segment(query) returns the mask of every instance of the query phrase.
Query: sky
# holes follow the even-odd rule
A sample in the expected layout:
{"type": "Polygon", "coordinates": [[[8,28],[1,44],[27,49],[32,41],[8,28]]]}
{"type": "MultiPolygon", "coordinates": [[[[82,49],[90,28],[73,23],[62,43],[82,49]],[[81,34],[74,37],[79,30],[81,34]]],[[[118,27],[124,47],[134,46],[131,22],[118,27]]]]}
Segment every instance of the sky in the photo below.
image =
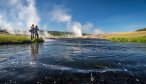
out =
{"type": "MultiPolygon", "coordinates": [[[[34,23],[39,24],[40,28],[47,30],[54,31],[73,31],[77,29],[76,27],[78,27],[82,32],[97,33],[101,33],[106,32],[104,33],[117,32],[128,32],[137,30],[137,29],[146,27],[146,0],[32,0],[34,2],[31,2],[31,0],[22,0],[18,1],[19,0],[14,0],[13,2],[10,0],[0,0],[0,13],[1,17],[4,17],[5,21],[5,23],[9,22],[10,25],[10,23],[17,24],[17,21],[21,22],[20,24],[26,23],[25,22],[25,21],[34,23]],[[16,11],[16,8],[13,9],[12,13],[8,13],[8,11],[11,11],[10,4],[8,4],[9,6],[5,5],[5,4],[9,3],[5,1],[9,1],[11,2],[11,7],[14,7],[12,4],[17,2],[17,5],[21,4],[22,6],[21,12],[19,7],[18,6],[16,11]],[[18,17],[17,16],[17,11],[21,13],[18,15],[20,16],[18,20],[13,20],[18,17]],[[16,17],[12,18],[13,14],[16,17]],[[5,19],[5,15],[7,16],[6,19],[5,19]],[[24,5],[25,6],[27,7],[25,9],[24,5]],[[16,12],[14,14],[13,11],[14,11],[16,12]],[[32,12],[30,13],[26,13],[28,12],[32,12]],[[28,19],[31,18],[32,16],[32,19],[28,19]],[[26,11],[28,11],[27,12],[23,12],[26,11]]],[[[4,22],[0,21],[0,23],[4,25],[4,22]]],[[[27,27],[29,27],[27,22],[27,27]]]]}

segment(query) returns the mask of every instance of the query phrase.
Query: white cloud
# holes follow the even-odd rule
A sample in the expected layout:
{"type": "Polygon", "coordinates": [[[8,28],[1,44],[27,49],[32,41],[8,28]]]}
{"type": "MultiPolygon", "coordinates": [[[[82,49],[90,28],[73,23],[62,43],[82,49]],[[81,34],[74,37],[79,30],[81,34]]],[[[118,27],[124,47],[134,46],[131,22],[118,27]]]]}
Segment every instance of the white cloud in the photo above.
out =
{"type": "Polygon", "coordinates": [[[67,23],[71,21],[72,17],[70,14],[69,15],[67,9],[64,8],[60,6],[59,7],[57,6],[56,5],[50,13],[52,22],[53,21],[55,21],[60,23],[61,21],[61,23],[64,22],[66,23],[67,21],[67,23]]]}

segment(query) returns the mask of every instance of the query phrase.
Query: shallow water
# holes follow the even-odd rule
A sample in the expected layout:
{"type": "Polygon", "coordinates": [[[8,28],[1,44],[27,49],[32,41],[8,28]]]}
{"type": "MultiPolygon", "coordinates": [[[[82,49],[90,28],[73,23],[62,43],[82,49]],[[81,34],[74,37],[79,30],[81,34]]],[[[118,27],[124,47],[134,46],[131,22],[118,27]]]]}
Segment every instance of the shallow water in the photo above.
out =
{"type": "Polygon", "coordinates": [[[1,45],[0,48],[0,84],[50,84],[54,83],[63,84],[73,84],[102,83],[100,84],[107,83],[111,83],[109,84],[118,83],[131,83],[129,84],[138,83],[146,83],[146,60],[145,62],[146,56],[146,44],[132,43],[120,43],[112,42],[104,40],[88,39],[47,39],[45,43],[41,44],[21,45],[1,45]]]}

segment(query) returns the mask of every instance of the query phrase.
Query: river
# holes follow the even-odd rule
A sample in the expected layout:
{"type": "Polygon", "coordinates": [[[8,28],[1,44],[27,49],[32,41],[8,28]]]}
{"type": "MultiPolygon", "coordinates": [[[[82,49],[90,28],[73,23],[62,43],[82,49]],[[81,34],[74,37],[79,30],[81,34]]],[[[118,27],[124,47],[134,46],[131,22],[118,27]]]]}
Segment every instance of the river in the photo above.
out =
{"type": "Polygon", "coordinates": [[[146,83],[146,48],[146,44],[134,43],[121,43],[108,41],[104,40],[90,39],[79,39],[75,38],[73,39],[48,39],[43,43],[39,44],[13,45],[1,45],[0,48],[0,84],[54,84],[109,84],[116,84],[123,84],[127,83],[131,84],[136,83],[141,84],[146,83]]]}

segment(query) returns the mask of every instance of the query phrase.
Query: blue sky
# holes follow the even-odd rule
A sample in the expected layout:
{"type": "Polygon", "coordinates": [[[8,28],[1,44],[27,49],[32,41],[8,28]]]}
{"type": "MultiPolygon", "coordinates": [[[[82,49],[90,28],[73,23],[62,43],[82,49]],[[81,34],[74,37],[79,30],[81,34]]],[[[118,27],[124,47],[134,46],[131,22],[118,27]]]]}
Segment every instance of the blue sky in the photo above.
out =
{"type": "Polygon", "coordinates": [[[125,32],[134,31],[140,28],[142,28],[146,27],[146,0],[0,0],[0,26],[5,26],[5,28],[9,29],[29,29],[32,23],[37,24],[39,25],[40,29],[43,29],[53,31],[67,31],[80,30],[78,31],[79,33],[81,29],[84,32],[88,32],[90,33],[95,31],[102,32],[110,33],[111,32],[125,32]],[[11,27],[16,25],[17,27],[18,28],[14,27],[11,27]]]}
{"type": "Polygon", "coordinates": [[[58,6],[60,5],[69,10],[69,12],[68,13],[72,15],[72,19],[76,21],[78,21],[82,24],[84,24],[88,22],[91,22],[96,27],[106,32],[118,32],[133,31],[140,28],[146,27],[146,0],[37,0],[36,2],[36,6],[41,17],[42,18],[41,23],[42,24],[47,24],[50,30],[55,30],[66,31],[65,24],[62,24],[54,22],[47,20],[51,17],[48,16],[48,14],[52,9],[53,7],[57,5],[58,6]]]}

